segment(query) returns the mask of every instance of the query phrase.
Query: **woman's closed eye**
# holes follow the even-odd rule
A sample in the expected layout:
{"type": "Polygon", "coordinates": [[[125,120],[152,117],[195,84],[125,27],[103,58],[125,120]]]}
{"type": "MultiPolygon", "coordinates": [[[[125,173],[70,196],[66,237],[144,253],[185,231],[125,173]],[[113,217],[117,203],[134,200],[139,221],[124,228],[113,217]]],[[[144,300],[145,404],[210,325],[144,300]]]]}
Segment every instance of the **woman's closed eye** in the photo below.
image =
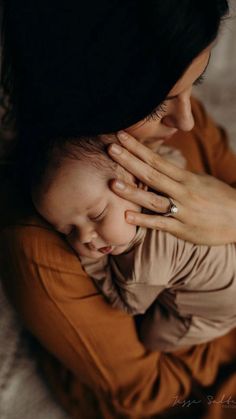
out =
{"type": "Polygon", "coordinates": [[[145,122],[153,121],[154,120],[161,119],[166,110],[167,104],[164,102],[161,104],[155,109],[145,118],[145,122]]]}
{"type": "MultiPolygon", "coordinates": [[[[162,118],[164,113],[166,112],[167,103],[165,101],[162,103],[155,109],[146,117],[145,118],[145,122],[154,121],[162,118]]],[[[193,84],[195,86],[201,85],[205,80],[205,77],[203,73],[193,84]]]]}
{"type": "Polygon", "coordinates": [[[201,85],[205,80],[205,76],[203,74],[193,83],[195,87],[196,86],[201,85]]]}

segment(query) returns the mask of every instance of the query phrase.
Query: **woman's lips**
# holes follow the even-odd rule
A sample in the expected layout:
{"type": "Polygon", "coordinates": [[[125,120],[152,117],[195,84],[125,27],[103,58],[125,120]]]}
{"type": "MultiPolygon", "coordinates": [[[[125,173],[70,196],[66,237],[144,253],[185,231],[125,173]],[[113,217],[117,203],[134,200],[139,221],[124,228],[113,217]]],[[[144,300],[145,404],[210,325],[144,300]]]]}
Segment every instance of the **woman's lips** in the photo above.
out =
{"type": "Polygon", "coordinates": [[[98,249],[98,251],[104,254],[107,254],[111,252],[112,250],[112,246],[106,246],[108,247],[103,247],[98,249]]]}

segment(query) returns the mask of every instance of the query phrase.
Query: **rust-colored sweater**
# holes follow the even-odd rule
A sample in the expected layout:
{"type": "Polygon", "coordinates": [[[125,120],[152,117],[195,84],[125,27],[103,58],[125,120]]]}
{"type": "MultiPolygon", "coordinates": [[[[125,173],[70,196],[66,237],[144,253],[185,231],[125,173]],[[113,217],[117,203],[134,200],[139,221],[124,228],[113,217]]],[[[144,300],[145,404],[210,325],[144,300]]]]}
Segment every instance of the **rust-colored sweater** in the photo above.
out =
{"type": "MultiPolygon", "coordinates": [[[[178,403],[174,407],[174,402],[191,397],[191,391],[200,402],[186,409],[187,417],[191,415],[192,409],[209,410],[207,418],[216,418],[215,405],[207,405],[203,387],[211,386],[211,396],[223,393],[233,395],[231,389],[235,390],[236,331],[209,343],[191,347],[171,354],[147,351],[138,339],[134,319],[124,312],[114,309],[108,304],[82,269],[77,257],[60,236],[28,207],[18,190],[10,189],[2,183],[1,224],[1,275],[6,292],[27,327],[49,353],[53,354],[55,358],[50,357],[45,350],[40,358],[55,393],[73,418],[82,419],[148,418],[156,417],[168,408],[172,419],[175,411],[178,418],[183,416],[185,408],[178,403]],[[217,373],[223,365],[224,383],[217,378],[217,373]]],[[[236,185],[236,157],[228,148],[224,132],[216,127],[206,115],[202,107],[195,102],[193,106],[196,124],[191,133],[177,133],[168,143],[181,150],[187,159],[189,169],[198,172],[208,172],[232,185],[236,185]]],[[[225,409],[224,414],[234,413],[232,409],[225,409]]]]}

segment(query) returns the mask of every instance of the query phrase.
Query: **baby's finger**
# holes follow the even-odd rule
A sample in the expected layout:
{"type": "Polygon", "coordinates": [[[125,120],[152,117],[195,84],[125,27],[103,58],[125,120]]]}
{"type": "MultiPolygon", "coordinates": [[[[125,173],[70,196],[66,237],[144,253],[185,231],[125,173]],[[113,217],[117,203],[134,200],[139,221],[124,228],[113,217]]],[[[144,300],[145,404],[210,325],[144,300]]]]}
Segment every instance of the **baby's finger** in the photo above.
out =
{"type": "Polygon", "coordinates": [[[169,212],[170,203],[169,199],[152,192],[148,191],[144,189],[134,187],[119,180],[114,179],[110,183],[111,188],[115,193],[121,197],[153,212],[164,213],[169,212]]]}

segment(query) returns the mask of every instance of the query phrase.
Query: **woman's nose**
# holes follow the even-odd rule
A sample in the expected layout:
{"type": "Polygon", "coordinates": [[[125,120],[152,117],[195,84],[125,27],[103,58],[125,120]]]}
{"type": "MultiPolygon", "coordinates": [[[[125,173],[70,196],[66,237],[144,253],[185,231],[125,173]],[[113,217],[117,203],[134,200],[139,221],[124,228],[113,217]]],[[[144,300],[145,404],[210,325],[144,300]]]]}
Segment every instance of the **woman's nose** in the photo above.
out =
{"type": "Polygon", "coordinates": [[[180,95],[173,99],[173,102],[170,107],[170,112],[163,118],[162,123],[169,127],[173,127],[179,130],[184,131],[191,131],[194,126],[194,119],[192,113],[190,97],[190,92],[180,95]]]}

